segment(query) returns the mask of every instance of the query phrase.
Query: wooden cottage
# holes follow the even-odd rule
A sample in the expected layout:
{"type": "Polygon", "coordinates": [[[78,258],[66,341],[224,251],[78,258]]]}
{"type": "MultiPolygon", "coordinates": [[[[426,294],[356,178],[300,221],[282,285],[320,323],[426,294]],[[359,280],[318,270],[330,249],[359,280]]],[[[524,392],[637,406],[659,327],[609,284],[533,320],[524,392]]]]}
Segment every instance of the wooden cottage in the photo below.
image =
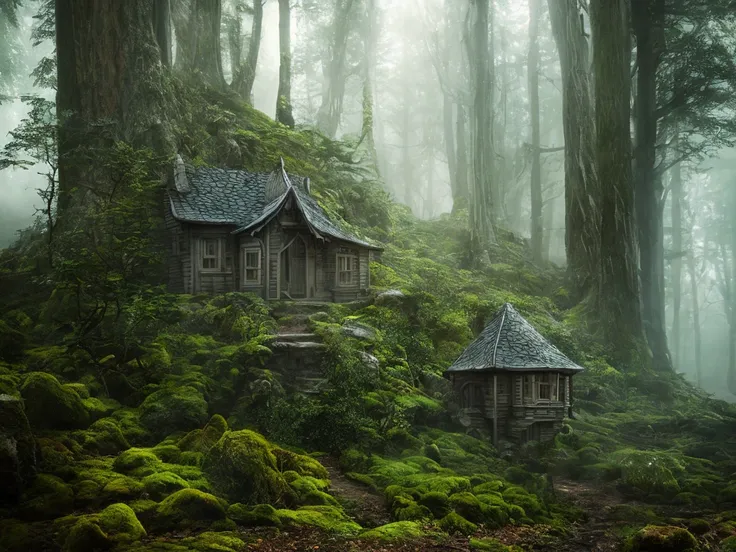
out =
{"type": "Polygon", "coordinates": [[[253,292],[267,299],[294,299],[342,302],[356,299],[367,292],[370,284],[369,262],[380,248],[340,228],[325,212],[311,194],[309,179],[287,174],[282,161],[270,175],[216,168],[193,168],[178,157],[167,197],[166,224],[171,234],[169,257],[169,288],[175,293],[219,293],[231,291],[253,292]]]}
{"type": "Polygon", "coordinates": [[[528,441],[548,441],[559,431],[566,413],[571,413],[573,375],[583,370],[551,344],[507,302],[496,314],[479,336],[444,373],[451,381],[459,400],[461,419],[471,427],[490,432],[495,445],[499,440],[508,440],[521,444],[528,441]]]}

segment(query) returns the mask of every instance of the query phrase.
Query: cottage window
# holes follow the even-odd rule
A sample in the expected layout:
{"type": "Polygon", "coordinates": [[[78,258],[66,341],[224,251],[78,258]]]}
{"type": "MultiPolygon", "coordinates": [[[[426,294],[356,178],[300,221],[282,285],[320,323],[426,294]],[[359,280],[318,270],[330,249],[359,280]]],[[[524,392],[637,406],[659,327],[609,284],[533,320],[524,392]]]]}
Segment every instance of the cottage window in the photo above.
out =
{"type": "Polygon", "coordinates": [[[567,377],[562,375],[559,379],[559,400],[564,403],[566,400],[567,381],[567,377]]]}
{"type": "Polygon", "coordinates": [[[357,261],[356,256],[340,254],[337,257],[337,268],[338,276],[337,281],[339,286],[347,286],[352,284],[354,280],[354,274],[357,269],[357,261]]]}
{"type": "Polygon", "coordinates": [[[532,392],[533,388],[533,376],[525,375],[523,378],[523,396],[525,400],[532,400],[533,398],[532,392]]]}
{"type": "Polygon", "coordinates": [[[244,250],[244,284],[261,284],[261,248],[248,248],[244,250]]]}
{"type": "Polygon", "coordinates": [[[484,397],[483,396],[483,390],[480,385],[472,383],[466,383],[461,390],[460,396],[461,408],[480,408],[483,404],[484,397]]]}
{"type": "Polygon", "coordinates": [[[551,400],[551,390],[550,375],[547,373],[539,375],[538,390],[538,396],[539,400],[551,400]]]}
{"type": "Polygon", "coordinates": [[[201,240],[201,266],[202,270],[213,271],[218,271],[220,268],[220,247],[219,240],[215,238],[205,238],[201,240]]]}

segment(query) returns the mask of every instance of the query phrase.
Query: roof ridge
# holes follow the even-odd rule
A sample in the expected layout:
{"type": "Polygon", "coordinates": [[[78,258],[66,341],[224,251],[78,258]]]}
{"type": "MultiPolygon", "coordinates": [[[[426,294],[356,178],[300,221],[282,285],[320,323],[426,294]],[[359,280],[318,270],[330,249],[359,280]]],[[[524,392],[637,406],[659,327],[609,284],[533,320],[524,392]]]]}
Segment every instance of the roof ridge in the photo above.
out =
{"type": "Polygon", "coordinates": [[[503,327],[505,321],[506,313],[510,305],[507,301],[501,308],[501,321],[497,333],[493,351],[493,354],[491,367],[494,368],[496,367],[496,357],[498,345],[503,327]]]}

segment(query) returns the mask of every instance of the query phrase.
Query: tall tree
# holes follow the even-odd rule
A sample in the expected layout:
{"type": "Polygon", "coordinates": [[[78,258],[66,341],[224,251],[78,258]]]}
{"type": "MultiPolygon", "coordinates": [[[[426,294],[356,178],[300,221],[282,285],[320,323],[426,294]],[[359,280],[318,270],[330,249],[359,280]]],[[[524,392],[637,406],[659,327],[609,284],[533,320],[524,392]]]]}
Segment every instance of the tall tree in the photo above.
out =
{"type": "Polygon", "coordinates": [[[635,191],[639,250],[642,303],[642,316],[648,343],[653,355],[654,367],[661,370],[672,368],[665,329],[664,286],[664,256],[662,216],[664,205],[663,185],[661,175],[655,168],[657,157],[657,74],[664,49],[665,0],[638,0],[632,3],[632,17],[636,46],[636,57],[637,71],[635,111],[635,191]]]}
{"type": "Polygon", "coordinates": [[[600,318],[604,338],[624,362],[638,360],[643,341],[636,256],[636,231],[634,221],[634,190],[631,165],[630,106],[630,63],[631,51],[628,0],[592,0],[590,6],[593,47],[593,64],[595,76],[596,167],[601,180],[601,244],[596,307],[600,318]]]}
{"type": "Polygon", "coordinates": [[[73,189],[93,191],[104,185],[94,179],[94,165],[88,148],[81,147],[90,144],[102,146],[116,139],[138,146],[149,146],[160,152],[170,153],[172,140],[166,123],[165,97],[160,92],[164,89],[162,55],[154,33],[155,5],[166,0],[128,0],[111,4],[88,0],[57,0],[55,6],[58,87],[56,106],[61,125],[59,133],[59,173],[60,181],[59,214],[69,206],[73,189]]]}
{"type": "Polygon", "coordinates": [[[291,93],[291,63],[292,59],[291,48],[291,10],[289,0],[279,0],[279,46],[280,52],[279,83],[277,96],[276,115],[276,120],[281,123],[289,127],[293,127],[295,123],[292,112],[291,93]]]}
{"type": "MultiPolygon", "coordinates": [[[[247,53],[244,61],[242,57],[241,39],[230,38],[235,47],[231,46],[231,59],[233,66],[233,78],[231,86],[246,102],[252,103],[252,91],[255,80],[262,36],[263,14],[263,0],[253,0],[253,15],[251,33],[249,39],[247,53]]],[[[236,29],[232,29],[232,35],[239,34],[236,29]]]]}
{"type": "Polygon", "coordinates": [[[332,27],[332,38],[328,52],[328,59],[325,91],[318,114],[318,127],[329,137],[334,138],[338,129],[342,115],[346,81],[347,80],[346,63],[348,40],[354,18],[354,7],[358,2],[354,0],[335,0],[335,6],[332,27]]]}
{"type": "Polygon", "coordinates": [[[471,36],[467,43],[471,70],[472,114],[471,138],[472,142],[472,177],[470,215],[469,219],[472,249],[479,253],[486,249],[488,245],[495,242],[495,234],[493,216],[494,209],[492,188],[493,184],[493,119],[492,115],[493,97],[492,51],[489,42],[490,29],[489,25],[490,11],[490,0],[472,0],[471,5],[472,23],[471,36]]]}
{"type": "Polygon", "coordinates": [[[671,214],[672,236],[672,248],[671,275],[673,302],[672,341],[673,345],[672,349],[675,365],[680,364],[681,356],[681,313],[682,291],[682,270],[683,244],[682,208],[683,194],[681,164],[677,163],[671,169],[671,214]]]}
{"type": "Polygon", "coordinates": [[[196,72],[201,75],[206,82],[215,88],[225,88],[225,83],[222,66],[221,32],[222,10],[222,0],[174,0],[172,15],[177,42],[177,50],[175,66],[179,70],[187,72],[196,72]]]}
{"type": "Polygon", "coordinates": [[[590,88],[588,42],[577,0],[548,0],[551,24],[560,59],[563,91],[563,122],[565,149],[565,239],[568,270],[574,295],[580,299],[597,284],[595,275],[599,272],[600,244],[600,192],[598,178],[594,165],[595,153],[595,130],[590,88]]]}
{"type": "Polygon", "coordinates": [[[361,142],[368,151],[375,173],[380,176],[379,162],[374,137],[374,89],[376,58],[376,49],[378,26],[378,9],[376,0],[363,0],[363,23],[361,27],[364,48],[363,71],[363,90],[361,142]]]}
{"type": "Polygon", "coordinates": [[[529,32],[529,48],[527,69],[528,73],[529,103],[531,126],[531,153],[532,157],[531,172],[531,239],[532,257],[535,262],[542,262],[543,222],[543,204],[541,174],[539,83],[539,26],[541,7],[541,0],[529,0],[530,19],[529,32]]]}

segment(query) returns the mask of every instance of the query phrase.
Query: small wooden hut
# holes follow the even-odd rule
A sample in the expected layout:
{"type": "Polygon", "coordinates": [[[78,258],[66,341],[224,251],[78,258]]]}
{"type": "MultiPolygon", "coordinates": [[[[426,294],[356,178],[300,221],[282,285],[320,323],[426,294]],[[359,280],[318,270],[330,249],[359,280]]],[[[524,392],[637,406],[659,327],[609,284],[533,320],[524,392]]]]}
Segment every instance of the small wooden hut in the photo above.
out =
{"type": "Polygon", "coordinates": [[[508,303],[505,303],[478,337],[444,373],[452,383],[459,401],[461,419],[470,427],[491,432],[494,444],[501,440],[508,440],[521,444],[531,440],[544,441],[552,439],[560,429],[566,413],[571,415],[572,395],[572,376],[584,369],[569,359],[550,343],[508,303]]]}

